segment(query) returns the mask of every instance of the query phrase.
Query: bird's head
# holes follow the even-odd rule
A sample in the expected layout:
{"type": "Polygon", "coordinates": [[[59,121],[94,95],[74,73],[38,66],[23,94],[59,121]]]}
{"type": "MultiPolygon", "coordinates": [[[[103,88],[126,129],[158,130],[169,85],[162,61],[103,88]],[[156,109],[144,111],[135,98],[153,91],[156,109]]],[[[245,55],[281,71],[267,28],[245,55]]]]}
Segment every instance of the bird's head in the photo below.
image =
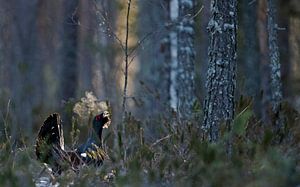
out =
{"type": "Polygon", "coordinates": [[[108,128],[111,122],[110,115],[108,111],[104,111],[104,112],[94,117],[93,122],[93,128],[98,134],[99,136],[101,133],[103,128],[108,128]]]}

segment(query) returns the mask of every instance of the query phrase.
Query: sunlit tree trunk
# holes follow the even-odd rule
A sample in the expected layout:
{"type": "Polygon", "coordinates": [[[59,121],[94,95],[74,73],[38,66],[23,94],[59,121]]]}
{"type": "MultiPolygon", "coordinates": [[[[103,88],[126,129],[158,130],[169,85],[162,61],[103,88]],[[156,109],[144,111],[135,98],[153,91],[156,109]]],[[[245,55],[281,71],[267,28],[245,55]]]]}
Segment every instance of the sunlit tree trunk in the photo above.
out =
{"type": "Polygon", "coordinates": [[[162,83],[161,81],[162,86],[162,90],[160,93],[165,96],[162,98],[166,101],[163,105],[170,107],[171,100],[170,89],[171,79],[170,77],[171,73],[171,69],[170,64],[171,66],[171,60],[170,39],[170,26],[167,25],[169,25],[171,21],[170,12],[170,0],[165,0],[163,1],[162,2],[162,8],[164,13],[163,16],[163,20],[164,20],[163,24],[165,25],[166,33],[162,39],[160,43],[160,53],[162,53],[163,57],[163,62],[162,67],[159,72],[160,72],[160,76],[162,79],[162,83]]]}
{"type": "Polygon", "coordinates": [[[277,20],[278,24],[281,28],[278,32],[278,43],[280,55],[281,68],[281,72],[282,90],[283,98],[289,99],[293,96],[292,90],[293,84],[291,80],[291,72],[290,74],[291,66],[291,60],[289,40],[290,30],[290,23],[289,21],[291,16],[290,13],[291,12],[290,5],[286,0],[278,0],[278,7],[277,20]]]}
{"type": "Polygon", "coordinates": [[[193,106],[195,101],[194,74],[195,48],[194,50],[194,34],[195,36],[194,25],[193,13],[194,7],[194,0],[179,0],[179,19],[181,20],[179,24],[177,33],[178,37],[178,62],[177,83],[178,105],[178,111],[181,118],[185,120],[191,119],[193,115],[193,106]]]}
{"type": "Polygon", "coordinates": [[[204,105],[204,119],[202,127],[206,135],[206,140],[214,142],[219,139],[220,135],[221,124],[225,124],[229,126],[234,116],[234,99],[236,79],[236,61],[237,55],[236,51],[237,41],[236,35],[237,35],[237,0],[211,0],[211,18],[209,22],[208,27],[210,37],[209,54],[209,60],[206,85],[207,93],[204,105]]]}
{"type": "MultiPolygon", "coordinates": [[[[178,103],[178,96],[177,83],[178,63],[178,36],[176,31],[176,27],[172,29],[170,33],[170,55],[171,59],[170,64],[170,86],[169,90],[170,98],[170,106],[176,111],[177,111],[178,103]]],[[[178,0],[170,0],[170,18],[171,22],[176,22],[178,18],[178,0]]]]}
{"type": "Polygon", "coordinates": [[[299,75],[300,69],[300,17],[300,5],[298,1],[299,0],[292,0],[290,5],[290,9],[289,14],[290,12],[289,21],[289,36],[290,60],[291,68],[290,75],[291,84],[292,105],[296,107],[296,109],[300,110],[300,73],[299,75]]]}

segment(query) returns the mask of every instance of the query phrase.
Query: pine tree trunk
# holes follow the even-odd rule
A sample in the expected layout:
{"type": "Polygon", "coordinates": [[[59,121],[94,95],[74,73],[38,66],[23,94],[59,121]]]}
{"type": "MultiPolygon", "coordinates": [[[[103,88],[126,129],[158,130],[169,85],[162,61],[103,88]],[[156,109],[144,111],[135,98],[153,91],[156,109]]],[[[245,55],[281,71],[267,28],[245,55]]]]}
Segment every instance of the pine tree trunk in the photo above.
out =
{"type": "Polygon", "coordinates": [[[202,127],[206,135],[206,140],[214,142],[220,138],[220,126],[224,123],[229,126],[234,116],[234,97],[236,81],[236,61],[237,55],[236,51],[237,41],[237,0],[212,0],[211,5],[211,10],[212,16],[209,22],[208,27],[210,37],[209,54],[209,61],[206,86],[207,94],[204,105],[204,121],[202,127]]]}
{"type": "Polygon", "coordinates": [[[267,29],[266,24],[267,26],[267,14],[266,9],[267,5],[266,0],[260,0],[262,1],[258,1],[258,18],[257,23],[258,31],[260,59],[260,64],[261,86],[262,94],[261,107],[261,111],[262,121],[266,124],[270,124],[271,120],[269,115],[270,101],[270,73],[268,59],[268,47],[267,43],[268,43],[267,37],[268,37],[267,29]]]}
{"type": "Polygon", "coordinates": [[[250,5],[248,0],[244,0],[242,4],[243,20],[243,33],[244,43],[243,47],[244,55],[244,61],[243,59],[244,65],[243,70],[245,77],[245,82],[244,95],[254,98],[253,104],[254,110],[259,117],[260,115],[260,103],[259,99],[260,87],[260,73],[256,70],[259,66],[259,59],[258,40],[256,23],[257,21],[257,7],[258,1],[252,1],[250,5]]]}
{"type": "Polygon", "coordinates": [[[271,79],[271,88],[270,86],[271,94],[272,112],[273,112],[275,120],[275,131],[277,131],[282,128],[282,120],[280,116],[280,104],[282,100],[282,92],[281,75],[281,71],[279,58],[278,37],[278,32],[277,34],[278,27],[276,23],[276,16],[277,12],[276,7],[276,0],[268,0],[268,45],[269,49],[270,67],[271,73],[270,71],[271,79]]]}
{"type": "Polygon", "coordinates": [[[193,0],[179,0],[179,19],[182,19],[179,25],[178,30],[178,58],[177,89],[178,99],[179,103],[178,104],[179,114],[182,119],[187,120],[192,118],[193,112],[193,105],[195,101],[194,82],[194,63],[195,59],[194,38],[195,33],[194,28],[194,21],[192,18],[193,14],[194,4],[193,0]]]}

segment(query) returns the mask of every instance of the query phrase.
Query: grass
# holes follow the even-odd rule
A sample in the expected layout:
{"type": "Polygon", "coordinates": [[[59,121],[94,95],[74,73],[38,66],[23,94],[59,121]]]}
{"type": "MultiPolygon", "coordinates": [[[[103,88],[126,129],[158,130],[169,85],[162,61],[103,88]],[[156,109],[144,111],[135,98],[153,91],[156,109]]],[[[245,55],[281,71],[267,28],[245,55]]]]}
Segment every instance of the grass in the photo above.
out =
{"type": "MultiPolygon", "coordinates": [[[[285,105],[284,110],[287,123],[281,143],[273,143],[274,134],[253,116],[252,108],[247,105],[239,105],[238,114],[233,123],[233,131],[229,133],[224,132],[219,142],[215,143],[204,142],[201,138],[201,131],[197,122],[186,124],[178,122],[167,113],[159,118],[152,121],[139,121],[129,114],[126,119],[126,140],[118,133],[107,138],[107,144],[106,149],[111,159],[105,161],[101,168],[83,167],[77,175],[69,170],[54,180],[62,186],[100,186],[208,186],[296,186],[300,184],[300,172],[299,168],[300,150],[300,137],[299,114],[285,105]],[[229,157],[225,144],[230,139],[232,143],[231,154],[229,157]],[[155,135],[150,136],[148,125],[156,125],[155,135]],[[127,158],[123,161],[125,149],[127,158]]],[[[0,186],[33,186],[43,168],[42,164],[37,161],[34,152],[34,146],[22,139],[17,142],[13,142],[8,138],[4,138],[0,145],[0,186]]],[[[46,171],[43,176],[49,177],[46,171]]],[[[9,123],[8,119],[5,123],[9,123]]]]}

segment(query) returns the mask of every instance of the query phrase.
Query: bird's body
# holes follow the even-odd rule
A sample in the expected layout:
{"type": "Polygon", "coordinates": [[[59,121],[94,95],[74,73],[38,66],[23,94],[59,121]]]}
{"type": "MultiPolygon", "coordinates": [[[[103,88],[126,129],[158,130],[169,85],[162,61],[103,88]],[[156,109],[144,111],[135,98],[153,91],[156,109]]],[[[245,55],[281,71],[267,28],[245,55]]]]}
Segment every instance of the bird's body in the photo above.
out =
{"type": "Polygon", "coordinates": [[[108,112],[104,112],[96,116],[93,121],[93,127],[90,135],[86,142],[78,148],[74,150],[67,151],[65,150],[62,126],[61,124],[60,115],[56,113],[50,115],[44,122],[40,129],[36,142],[36,153],[38,160],[49,165],[52,169],[53,173],[60,174],[63,169],[71,168],[76,171],[80,165],[91,165],[100,166],[104,160],[107,156],[102,147],[101,140],[102,142],[102,132],[103,128],[107,128],[110,123],[110,118],[108,112]]]}

